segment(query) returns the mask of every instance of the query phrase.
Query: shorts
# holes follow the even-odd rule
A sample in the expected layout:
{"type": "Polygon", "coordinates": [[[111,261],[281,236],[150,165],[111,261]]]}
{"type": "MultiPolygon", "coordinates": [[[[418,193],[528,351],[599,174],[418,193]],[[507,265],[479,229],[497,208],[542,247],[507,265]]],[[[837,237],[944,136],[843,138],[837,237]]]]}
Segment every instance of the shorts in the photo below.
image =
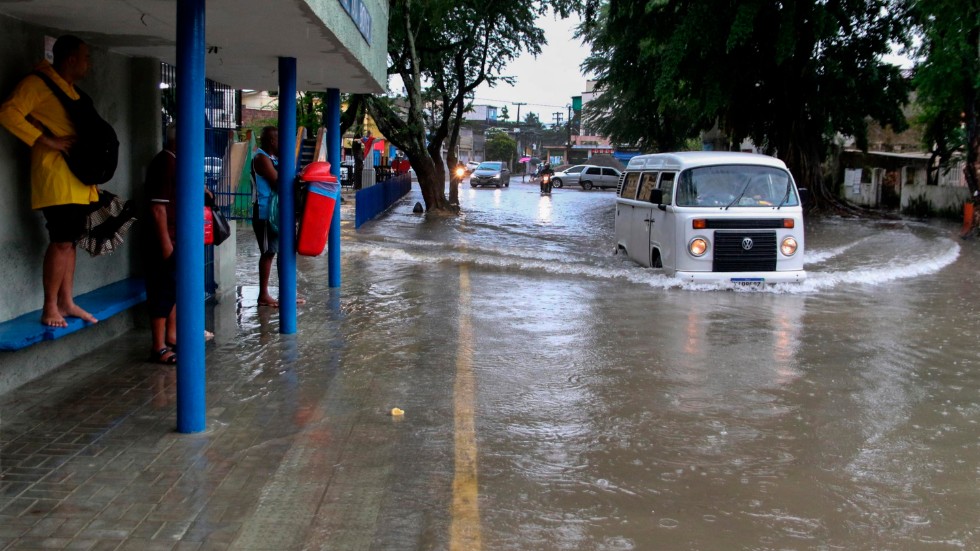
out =
{"type": "Polygon", "coordinates": [[[253,213],[253,229],[256,236],[261,255],[277,254],[279,245],[278,238],[278,233],[274,231],[268,221],[259,218],[256,204],[253,213]]]}
{"type": "Polygon", "coordinates": [[[147,297],[147,309],[151,318],[167,318],[176,303],[176,251],[168,259],[162,259],[157,251],[147,251],[154,255],[147,263],[147,270],[145,282],[147,297]]]}
{"type": "Polygon", "coordinates": [[[54,243],[75,242],[85,234],[88,216],[92,212],[94,205],[80,204],[66,204],[46,207],[40,209],[45,217],[50,242],[54,243]]]}

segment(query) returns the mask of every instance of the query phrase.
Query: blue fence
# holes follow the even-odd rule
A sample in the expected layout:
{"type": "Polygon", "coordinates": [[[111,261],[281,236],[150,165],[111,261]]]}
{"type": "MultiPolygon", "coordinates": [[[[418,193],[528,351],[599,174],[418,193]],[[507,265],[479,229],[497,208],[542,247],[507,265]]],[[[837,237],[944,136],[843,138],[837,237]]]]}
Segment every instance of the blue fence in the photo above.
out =
{"type": "Polygon", "coordinates": [[[399,176],[395,176],[375,185],[357,191],[355,198],[355,228],[359,228],[363,224],[371,220],[386,210],[393,204],[406,195],[411,190],[411,178],[409,174],[404,174],[399,176]]]}

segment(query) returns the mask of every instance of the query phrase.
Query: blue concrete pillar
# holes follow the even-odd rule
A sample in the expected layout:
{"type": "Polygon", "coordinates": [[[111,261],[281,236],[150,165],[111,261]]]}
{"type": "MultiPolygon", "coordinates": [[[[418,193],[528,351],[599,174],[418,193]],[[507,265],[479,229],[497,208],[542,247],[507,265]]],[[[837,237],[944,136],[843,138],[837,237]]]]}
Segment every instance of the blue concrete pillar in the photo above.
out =
{"type": "Polygon", "coordinates": [[[203,432],[205,428],[204,291],[204,240],[203,213],[204,205],[205,59],[205,0],[177,0],[177,108],[176,165],[177,174],[176,209],[177,314],[177,339],[180,346],[179,361],[177,365],[177,430],[182,433],[203,432]]]}
{"type": "Polygon", "coordinates": [[[278,265],[280,329],[280,334],[293,334],[297,332],[296,281],[296,265],[295,202],[294,184],[296,172],[297,121],[295,104],[297,95],[296,74],[296,58],[280,57],[278,62],[279,74],[279,151],[278,182],[277,186],[279,197],[279,261],[278,265]]]}
{"type": "MultiPolygon", "coordinates": [[[[330,164],[332,173],[340,182],[341,144],[340,121],[341,110],[340,93],[339,89],[327,89],[327,95],[326,110],[327,160],[330,164]]],[[[336,201],[328,237],[328,285],[332,288],[340,287],[341,282],[341,275],[340,264],[341,260],[340,247],[340,231],[341,203],[336,201]]]]}

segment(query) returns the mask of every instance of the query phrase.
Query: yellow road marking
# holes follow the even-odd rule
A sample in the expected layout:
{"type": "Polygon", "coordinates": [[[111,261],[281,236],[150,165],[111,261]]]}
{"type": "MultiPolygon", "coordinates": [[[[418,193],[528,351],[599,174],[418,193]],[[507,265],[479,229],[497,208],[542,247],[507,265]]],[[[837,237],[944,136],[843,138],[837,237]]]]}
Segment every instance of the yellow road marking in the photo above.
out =
{"type": "Polygon", "coordinates": [[[468,270],[465,265],[460,267],[460,305],[458,345],[454,391],[455,473],[453,484],[453,494],[450,551],[479,551],[481,547],[481,534],[478,498],[479,494],[477,474],[477,451],[474,414],[475,394],[475,383],[472,368],[473,347],[470,314],[470,288],[468,270]]]}

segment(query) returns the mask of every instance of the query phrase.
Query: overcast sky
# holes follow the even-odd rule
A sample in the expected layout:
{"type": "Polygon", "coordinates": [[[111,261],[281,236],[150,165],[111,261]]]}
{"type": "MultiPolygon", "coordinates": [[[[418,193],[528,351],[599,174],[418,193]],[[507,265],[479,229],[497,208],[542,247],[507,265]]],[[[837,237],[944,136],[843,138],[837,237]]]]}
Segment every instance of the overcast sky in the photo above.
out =
{"type": "Polygon", "coordinates": [[[508,106],[510,120],[515,120],[517,116],[516,102],[528,103],[519,109],[522,121],[528,112],[536,112],[543,123],[554,123],[554,111],[564,111],[563,120],[567,119],[567,106],[571,104],[571,97],[583,94],[587,78],[581,72],[580,65],[590,53],[590,48],[573,38],[574,28],[579,22],[578,16],[565,20],[557,19],[549,14],[538,19],[538,26],[545,30],[548,43],[542,47],[542,53],[536,58],[526,54],[513,62],[505,69],[504,74],[513,76],[517,79],[514,86],[503,84],[493,88],[484,85],[476,90],[474,103],[478,105],[508,106]]]}

